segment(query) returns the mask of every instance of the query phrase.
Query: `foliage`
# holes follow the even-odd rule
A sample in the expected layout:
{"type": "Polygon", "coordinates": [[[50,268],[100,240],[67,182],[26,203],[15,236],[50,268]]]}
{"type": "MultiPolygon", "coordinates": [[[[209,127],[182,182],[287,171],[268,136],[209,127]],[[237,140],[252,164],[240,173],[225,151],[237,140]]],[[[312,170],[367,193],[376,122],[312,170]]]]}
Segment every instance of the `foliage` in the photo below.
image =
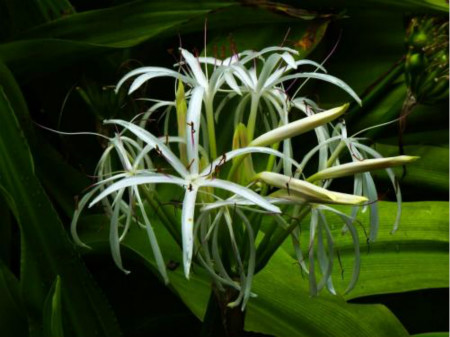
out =
{"type": "MultiPolygon", "coordinates": [[[[101,267],[110,259],[107,247],[109,224],[99,207],[80,217],[80,238],[102,254],[101,263],[94,264],[89,251],[76,248],[69,236],[71,217],[78,204],[73,199],[91,183],[90,176],[107,142],[93,137],[56,135],[38,125],[66,132],[114,133],[102,124],[103,119],[129,120],[147,109],[147,102],[115,94],[111,88],[125,73],[144,64],[171,68],[180,42],[185,50],[206,50],[209,55],[224,58],[237,50],[259,50],[267,45],[282,44],[319,63],[325,59],[328,72],[345,81],[362,100],[362,107],[353,103],[345,115],[349,135],[373,125],[391,121],[399,117],[411,85],[410,73],[404,73],[404,56],[411,51],[405,47],[406,28],[403,22],[425,15],[446,19],[449,5],[435,1],[371,1],[374,10],[368,11],[355,1],[335,3],[326,0],[305,5],[294,2],[287,4],[258,1],[229,2],[129,1],[104,1],[95,5],[79,0],[26,1],[19,6],[15,1],[1,0],[0,5],[0,129],[0,188],[2,197],[0,235],[0,328],[3,335],[51,335],[82,336],[93,333],[106,336],[138,335],[124,319],[150,312],[152,307],[181,300],[197,318],[203,321],[208,301],[209,278],[203,269],[195,265],[188,283],[179,267],[181,252],[177,243],[154,215],[150,216],[164,259],[173,296],[159,294],[143,284],[136,288],[110,288],[108,278],[120,276],[101,267]],[[125,298],[135,293],[147,301],[141,309],[124,309],[125,298]]],[[[347,303],[367,296],[448,287],[448,130],[447,91],[440,89],[438,98],[417,105],[407,115],[400,142],[406,155],[423,157],[405,169],[396,169],[403,191],[403,214],[397,233],[389,234],[395,220],[396,204],[378,201],[379,215],[378,241],[367,243],[361,227],[370,227],[370,215],[362,214],[359,236],[361,259],[360,283],[344,297],[324,294],[313,298],[309,296],[308,282],[301,275],[295,262],[296,255],[287,242],[269,259],[259,263],[268,265],[254,277],[252,292],[259,295],[249,301],[245,330],[273,335],[361,335],[370,336],[405,335],[446,329],[424,324],[421,331],[413,330],[383,305],[347,303]]],[[[338,218],[330,215],[328,222],[339,253],[335,259],[333,277],[335,288],[342,294],[350,279],[354,250],[349,235],[339,236],[338,218]]],[[[131,230],[123,241],[124,264],[139,269],[147,267],[157,274],[158,265],[144,235],[138,230],[131,230]]],[[[399,131],[396,122],[371,130],[364,134],[374,142],[371,148],[387,157],[398,155],[399,131]]],[[[328,84],[310,81],[302,88],[305,97],[313,98],[325,110],[347,102],[348,98],[328,84]]],[[[136,94],[143,98],[148,92],[167,101],[175,101],[173,83],[160,79],[138,89],[136,94]]],[[[378,199],[395,200],[395,194],[389,184],[389,176],[376,171],[372,178],[378,183],[378,199]]],[[[293,158],[303,158],[314,143],[314,134],[292,139],[293,158]]],[[[157,112],[148,126],[152,133],[163,136],[164,123],[157,112]]],[[[149,324],[153,316],[144,314],[139,325],[147,336],[157,329],[157,324],[149,324]]],[[[352,191],[354,182],[345,178],[333,182],[333,190],[352,191]]],[[[272,228],[266,216],[257,239],[261,243],[272,228]]],[[[242,164],[262,172],[260,159],[252,156],[253,162],[247,160],[242,164]]],[[[231,140],[217,137],[217,149],[230,148],[231,140]]],[[[235,139],[236,148],[246,146],[247,140],[237,131],[235,139]]],[[[414,318],[421,302],[412,308],[404,305],[403,312],[414,318]]],[[[221,121],[223,134],[232,134],[234,124],[221,121]]],[[[158,207],[170,218],[175,210],[173,204],[158,207]]],[[[161,189],[161,199],[177,199],[168,189],[161,189]]],[[[270,236],[281,241],[285,234],[280,229],[270,236]]],[[[174,329],[176,324],[167,317],[158,319],[174,329]]],[[[186,326],[197,320],[186,313],[186,326]]],[[[303,225],[302,241],[310,233],[303,225]]],[[[321,163],[313,156],[311,166],[316,167],[321,163]]],[[[178,99],[175,109],[182,110],[182,99],[178,99]]],[[[446,311],[448,302],[436,303],[446,311]]],[[[184,333],[196,335],[200,332],[194,329],[184,333]]],[[[255,133],[262,134],[262,129],[255,127],[255,133]]],[[[250,179],[242,174],[237,179],[250,179]]],[[[308,177],[316,172],[307,170],[308,177]]]]}

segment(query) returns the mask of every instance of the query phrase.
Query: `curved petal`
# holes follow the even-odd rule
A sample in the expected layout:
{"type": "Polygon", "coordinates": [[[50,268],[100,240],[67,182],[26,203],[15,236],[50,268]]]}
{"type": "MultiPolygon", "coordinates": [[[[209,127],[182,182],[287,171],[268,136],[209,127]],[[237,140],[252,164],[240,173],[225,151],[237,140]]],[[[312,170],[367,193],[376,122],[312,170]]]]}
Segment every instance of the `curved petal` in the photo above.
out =
{"type": "Polygon", "coordinates": [[[218,179],[203,179],[198,182],[199,186],[207,186],[219,188],[229,191],[251,201],[256,205],[269,211],[275,213],[281,213],[281,211],[278,207],[271,204],[263,197],[248,188],[242,186],[232,182],[218,179]]]}
{"type": "Polygon", "coordinates": [[[186,177],[189,173],[186,168],[178,158],[163,142],[146,130],[132,123],[122,120],[105,120],[103,124],[116,124],[120,125],[124,127],[134,134],[143,141],[150,145],[151,147],[159,150],[161,154],[169,163],[182,177],[186,177]]]}
{"type": "Polygon", "coordinates": [[[134,186],[143,184],[147,184],[164,183],[174,184],[182,186],[186,185],[185,180],[179,178],[174,176],[159,174],[155,173],[153,174],[142,175],[125,178],[113,184],[108,187],[97,196],[88,206],[91,207],[110,194],[126,187],[134,186]]]}

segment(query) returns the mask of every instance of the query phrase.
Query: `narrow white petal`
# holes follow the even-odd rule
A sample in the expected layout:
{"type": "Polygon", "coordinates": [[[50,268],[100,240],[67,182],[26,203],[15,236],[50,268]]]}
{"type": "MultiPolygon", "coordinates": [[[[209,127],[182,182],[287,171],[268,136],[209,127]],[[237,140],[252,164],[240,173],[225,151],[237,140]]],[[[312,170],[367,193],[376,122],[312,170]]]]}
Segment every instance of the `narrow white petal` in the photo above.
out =
{"type": "Polygon", "coordinates": [[[110,220],[110,225],[109,238],[111,253],[114,261],[120,270],[127,274],[131,272],[123,268],[120,251],[119,228],[119,220],[120,202],[119,202],[122,198],[123,194],[125,190],[121,189],[115,198],[114,203],[115,204],[113,213],[110,220]]]}
{"type": "Polygon", "coordinates": [[[142,201],[140,195],[138,188],[134,187],[133,189],[136,196],[137,202],[141,211],[142,216],[144,221],[147,233],[155,260],[159,271],[165,283],[168,284],[169,280],[167,273],[166,266],[155,234],[152,226],[148,217],[142,201]]]}
{"type": "Polygon", "coordinates": [[[288,81],[297,78],[312,78],[322,80],[330,83],[335,85],[339,87],[345,91],[353,97],[357,103],[361,105],[361,100],[359,97],[350,86],[341,80],[333,76],[327,74],[308,72],[300,73],[285,76],[274,82],[272,85],[276,85],[282,82],[288,81]]]}
{"type": "Polygon", "coordinates": [[[99,194],[88,206],[91,207],[104,198],[110,194],[114,192],[127,187],[140,185],[142,184],[146,184],[165,183],[174,184],[182,186],[186,185],[186,181],[177,177],[168,175],[152,173],[152,174],[128,177],[121,180],[111,185],[99,194]]]}
{"type": "Polygon", "coordinates": [[[205,88],[209,87],[208,86],[208,82],[202,70],[198,59],[188,51],[184,49],[181,49],[181,53],[186,62],[191,70],[199,85],[205,88]]]}
{"type": "MultiPolygon", "coordinates": [[[[392,184],[395,191],[397,202],[397,213],[392,232],[395,232],[398,228],[401,217],[402,209],[402,197],[401,192],[398,181],[392,169],[387,168],[386,171],[392,184]]],[[[360,144],[356,142],[351,142],[354,146],[364,151],[372,156],[376,158],[382,158],[381,154],[366,145],[360,144]]]]}
{"type": "Polygon", "coordinates": [[[286,52],[282,54],[281,55],[281,56],[286,63],[290,68],[295,69],[297,68],[297,65],[295,60],[291,54],[286,52]]]}
{"type": "Polygon", "coordinates": [[[192,92],[192,95],[189,103],[186,120],[187,121],[186,128],[186,133],[187,152],[188,164],[190,168],[190,173],[197,176],[199,168],[199,145],[200,123],[202,106],[203,98],[204,88],[200,87],[196,87],[192,92]]]}
{"type": "Polygon", "coordinates": [[[168,70],[164,70],[166,71],[157,71],[146,73],[143,74],[137,77],[132,83],[129,89],[128,94],[131,94],[138,89],[147,81],[154,78],[161,77],[172,77],[174,78],[183,80],[183,82],[187,82],[191,84],[192,84],[192,81],[189,81],[189,79],[182,75],[174,71],[168,70]]]}
{"type": "Polygon", "coordinates": [[[186,190],[182,208],[182,231],[183,253],[183,258],[184,270],[186,278],[189,278],[190,268],[192,261],[194,242],[194,237],[193,233],[194,227],[194,222],[195,204],[197,195],[198,187],[190,184],[186,190]]]}
{"type": "Polygon", "coordinates": [[[242,93],[239,87],[232,74],[228,73],[230,72],[225,72],[224,74],[224,78],[229,87],[233,90],[239,95],[242,96],[242,93]]]}
{"type": "Polygon", "coordinates": [[[189,173],[186,168],[178,158],[163,142],[146,130],[132,123],[122,120],[105,120],[103,124],[117,124],[122,126],[127,129],[134,134],[143,141],[150,145],[153,148],[157,148],[164,157],[169,163],[182,177],[186,177],[189,173]]]}
{"type": "Polygon", "coordinates": [[[247,147],[234,150],[227,152],[223,155],[215,160],[206,168],[201,172],[201,175],[204,176],[211,174],[218,165],[222,165],[236,157],[252,153],[258,153],[272,155],[279,157],[285,160],[299,169],[300,165],[293,159],[285,156],[285,154],[271,148],[263,147],[258,147],[254,146],[252,147],[247,147]]]}
{"type": "Polygon", "coordinates": [[[242,58],[241,62],[239,63],[244,64],[267,53],[276,52],[280,52],[285,51],[295,55],[298,55],[298,51],[295,50],[287,47],[267,47],[258,52],[254,52],[250,53],[248,57],[242,58]]]}
{"type": "Polygon", "coordinates": [[[185,80],[189,80],[186,77],[170,69],[165,68],[161,67],[142,67],[137,69],[136,69],[126,74],[118,83],[115,90],[116,92],[117,93],[122,85],[129,79],[134,76],[142,74],[147,74],[158,73],[162,74],[166,74],[161,76],[170,76],[174,77],[176,76],[184,79],[185,80]]]}
{"type": "Polygon", "coordinates": [[[250,189],[237,184],[230,181],[226,181],[218,179],[202,179],[199,183],[200,186],[209,186],[224,189],[236,194],[242,197],[251,201],[256,205],[269,211],[275,213],[281,213],[281,211],[278,207],[271,204],[263,197],[259,195],[250,189]]]}

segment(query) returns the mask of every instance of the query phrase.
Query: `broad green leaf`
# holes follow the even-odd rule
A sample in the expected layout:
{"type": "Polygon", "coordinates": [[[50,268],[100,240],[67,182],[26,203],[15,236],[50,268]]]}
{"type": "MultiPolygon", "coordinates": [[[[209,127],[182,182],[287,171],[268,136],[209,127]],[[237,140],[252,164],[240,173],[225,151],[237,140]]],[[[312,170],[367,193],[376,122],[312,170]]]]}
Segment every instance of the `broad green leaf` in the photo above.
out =
{"type": "MultiPolygon", "coordinates": [[[[380,225],[377,240],[368,247],[362,227],[369,228],[369,216],[368,212],[357,215],[361,224],[356,224],[361,245],[361,271],[357,286],[344,297],[349,299],[378,294],[401,292],[430,288],[448,287],[449,281],[449,262],[448,253],[449,231],[448,223],[449,213],[449,207],[448,202],[404,202],[402,206],[402,215],[398,232],[391,233],[396,214],[396,202],[379,202],[380,225]]],[[[342,266],[341,270],[337,258],[334,265],[333,283],[342,295],[351,277],[354,256],[352,241],[349,233],[341,235],[342,223],[336,216],[327,214],[328,222],[335,238],[335,246],[338,250],[342,266]]],[[[290,242],[285,242],[283,247],[295,260],[295,253],[290,242]]],[[[304,228],[303,245],[307,245],[307,229],[304,228]]],[[[347,210],[341,206],[342,212],[347,210]]]]}
{"type": "Polygon", "coordinates": [[[5,336],[28,336],[28,328],[26,312],[23,307],[19,287],[19,282],[3,262],[4,261],[0,260],[0,299],[1,297],[0,306],[0,335],[5,336]]]}
{"type": "MultiPolygon", "coordinates": [[[[181,24],[197,16],[204,18],[206,14],[213,10],[232,5],[232,3],[216,1],[183,2],[177,1],[134,1],[116,7],[79,13],[59,19],[31,30],[14,41],[0,45],[0,58],[17,74],[33,74],[38,63],[43,67],[49,67],[54,69],[56,65],[69,64],[83,56],[92,56],[107,51],[113,51],[119,48],[126,48],[134,46],[151,38],[158,37],[163,33],[176,34],[181,24]],[[28,62],[32,56],[33,62],[28,62]]],[[[203,26],[197,26],[196,30],[203,29],[203,26]]]]}
{"type": "Polygon", "coordinates": [[[281,12],[263,6],[259,8],[243,7],[230,8],[226,11],[212,15],[209,20],[213,23],[210,26],[211,31],[208,36],[207,55],[222,58],[231,56],[233,52],[240,52],[244,50],[260,50],[268,46],[275,45],[283,45],[294,49],[299,52],[298,58],[303,59],[314,50],[325,35],[329,22],[328,20],[307,20],[304,18],[298,18],[288,11],[281,15],[281,12]],[[245,18],[240,24],[220,29],[214,29],[216,20],[229,21],[231,17],[236,18],[245,18]],[[255,27],[258,27],[258,35],[253,34],[255,27]]]}
{"type": "Polygon", "coordinates": [[[21,240],[21,290],[29,316],[31,327],[31,332],[38,335],[42,333],[42,321],[41,312],[44,301],[52,282],[57,274],[61,276],[62,281],[67,280],[67,285],[63,290],[63,298],[71,304],[68,310],[68,317],[74,335],[83,336],[93,331],[100,335],[111,336],[120,335],[116,320],[111,310],[82,263],[69,240],[57,215],[35,174],[29,147],[18,122],[12,105],[1,86],[0,88],[0,124],[2,128],[0,135],[0,183],[14,201],[18,212],[17,220],[20,226],[21,240]]]}
{"type": "Polygon", "coordinates": [[[52,286],[45,301],[44,306],[43,312],[44,330],[44,335],[50,337],[64,337],[63,324],[63,320],[61,289],[61,279],[58,275],[55,281],[52,286]]]}
{"type": "MultiPolygon", "coordinates": [[[[417,156],[421,157],[413,163],[408,164],[405,177],[401,181],[401,186],[408,187],[413,191],[417,188],[419,183],[421,189],[428,189],[432,191],[441,192],[448,194],[449,184],[449,151],[448,147],[444,147],[420,145],[414,146],[404,146],[405,155],[417,156]]],[[[384,156],[398,155],[398,146],[377,144],[376,149],[384,156]]],[[[395,168],[399,177],[402,175],[402,168],[395,168]]]]}
{"type": "MultiPolygon", "coordinates": [[[[259,297],[249,300],[245,330],[278,336],[407,336],[407,332],[394,316],[383,305],[362,305],[348,304],[341,298],[325,294],[315,298],[310,298],[307,280],[303,279],[298,268],[285,251],[279,250],[274,256],[264,271],[255,276],[253,291],[259,297]]],[[[202,319],[204,315],[209,296],[211,282],[202,268],[195,265],[189,281],[184,278],[182,268],[169,272],[170,285],[195,315],[202,319]]],[[[97,249],[108,246],[107,235],[107,219],[101,216],[91,216],[86,218],[80,224],[81,236],[84,242],[97,249]]],[[[144,264],[155,270],[155,265],[150,248],[141,229],[136,229],[130,232],[124,242],[124,246],[140,257],[144,264]]],[[[165,260],[179,262],[181,258],[181,252],[175,243],[162,227],[157,219],[152,219],[165,260]]]]}

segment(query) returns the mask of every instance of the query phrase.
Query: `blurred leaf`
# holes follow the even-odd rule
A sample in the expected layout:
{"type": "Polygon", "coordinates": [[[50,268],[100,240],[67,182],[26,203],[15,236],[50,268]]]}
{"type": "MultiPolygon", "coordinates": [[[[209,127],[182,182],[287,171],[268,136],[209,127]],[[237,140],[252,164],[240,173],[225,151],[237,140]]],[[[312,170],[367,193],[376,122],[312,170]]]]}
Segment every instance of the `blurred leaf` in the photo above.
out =
{"type": "Polygon", "coordinates": [[[58,275],[49,292],[44,304],[43,314],[44,328],[44,335],[48,337],[63,337],[64,335],[63,329],[62,310],[61,285],[61,279],[58,275]]]}
{"type": "Polygon", "coordinates": [[[325,35],[329,22],[323,18],[312,20],[307,20],[286,15],[276,14],[263,9],[264,7],[232,7],[218,13],[214,13],[209,16],[207,24],[208,33],[207,40],[208,44],[207,49],[207,55],[223,58],[230,56],[234,53],[246,50],[260,50],[268,46],[281,45],[295,49],[299,52],[298,58],[304,58],[312,52],[325,35]],[[227,22],[232,18],[246,18],[251,16],[252,20],[243,20],[239,25],[217,26],[217,23],[223,21],[227,22]],[[254,34],[256,29],[259,34],[254,34]]]}
{"type": "Polygon", "coordinates": [[[449,336],[449,332],[432,332],[428,333],[424,333],[418,334],[413,335],[413,337],[447,337],[449,336]]]}
{"type": "Polygon", "coordinates": [[[16,33],[23,31],[43,23],[74,13],[74,9],[68,0],[40,0],[42,1],[24,0],[19,2],[12,0],[1,0],[2,3],[7,13],[1,13],[9,18],[8,23],[13,27],[10,27],[11,32],[16,33]]]}
{"type": "Polygon", "coordinates": [[[197,16],[203,17],[210,11],[229,6],[234,3],[200,1],[195,3],[175,1],[134,1],[116,7],[79,13],[40,26],[20,36],[20,40],[0,45],[0,58],[17,74],[34,73],[37,62],[43,67],[48,67],[54,69],[57,64],[69,65],[71,60],[76,60],[83,56],[91,56],[109,50],[131,47],[151,38],[156,37],[165,32],[170,32],[173,36],[182,24],[197,16]],[[33,62],[29,62],[32,58],[33,62]]]}
{"type": "MultiPolygon", "coordinates": [[[[407,336],[407,332],[390,311],[381,305],[364,305],[348,304],[341,298],[325,294],[314,298],[309,297],[308,282],[302,279],[301,273],[286,252],[280,249],[274,256],[265,269],[255,277],[254,284],[252,291],[259,296],[249,301],[245,330],[280,336],[328,336],[332,335],[345,336],[407,336]]],[[[195,266],[189,281],[185,279],[181,268],[169,272],[170,285],[197,317],[203,319],[211,287],[211,281],[202,268],[195,266]]],[[[98,249],[108,245],[108,230],[107,219],[101,216],[91,216],[86,218],[79,225],[82,238],[86,243],[98,249]]],[[[128,234],[123,245],[128,248],[143,259],[143,262],[154,270],[155,266],[150,247],[145,236],[138,227],[128,234]]],[[[155,230],[166,261],[180,262],[181,253],[177,245],[163,228],[157,219],[152,219],[155,230]]]]}
{"type": "Polygon", "coordinates": [[[18,281],[15,277],[2,261],[0,259],[0,299],[1,297],[0,306],[0,334],[3,336],[28,336],[28,327],[26,313],[22,306],[18,281]]]}
{"type": "Polygon", "coordinates": [[[17,214],[21,232],[21,290],[29,316],[31,326],[30,331],[34,334],[41,334],[42,320],[41,312],[44,301],[52,282],[57,274],[61,275],[62,280],[68,279],[67,285],[63,291],[63,296],[70,305],[68,315],[74,335],[82,336],[94,332],[99,335],[116,336],[120,334],[115,318],[99,290],[93,282],[89,274],[81,262],[67,236],[57,215],[35,175],[29,148],[15,115],[11,102],[5,94],[3,87],[0,87],[0,123],[2,130],[0,137],[0,183],[13,199],[18,210],[17,214]]]}
{"type": "Polygon", "coordinates": [[[16,212],[17,215],[17,209],[14,202],[8,192],[0,185],[0,219],[2,219],[0,226],[0,260],[8,267],[10,267],[12,251],[13,242],[12,237],[12,231],[13,221],[12,212],[16,212]]]}
{"type": "MultiPolygon", "coordinates": [[[[396,214],[396,203],[390,202],[379,202],[380,225],[377,240],[368,247],[362,227],[369,228],[369,212],[359,214],[358,219],[362,222],[358,225],[359,238],[361,245],[361,272],[357,285],[345,298],[349,299],[378,294],[401,292],[429,288],[448,287],[449,281],[448,251],[449,233],[448,221],[449,215],[449,207],[448,202],[405,202],[402,206],[402,216],[399,229],[395,234],[391,233],[396,214]]],[[[339,252],[343,270],[343,280],[341,276],[341,269],[336,259],[335,263],[333,282],[338,290],[343,293],[351,277],[354,257],[352,240],[349,234],[341,235],[342,223],[337,217],[327,214],[328,222],[335,238],[335,245],[339,252]]],[[[285,242],[283,247],[294,260],[295,256],[291,242],[285,242]]],[[[307,246],[307,228],[303,234],[303,247],[307,246]]],[[[348,208],[341,207],[341,210],[348,213],[348,208]]]]}
{"type": "MultiPolygon", "coordinates": [[[[444,147],[421,145],[416,146],[404,146],[405,154],[413,156],[418,156],[421,158],[407,167],[405,177],[401,179],[401,186],[415,188],[417,193],[418,186],[423,191],[428,189],[432,191],[441,192],[448,194],[449,188],[449,151],[448,147],[444,147]]],[[[380,144],[376,144],[376,149],[384,156],[393,156],[398,155],[398,146],[380,144]]],[[[402,176],[402,168],[395,168],[394,170],[398,176],[402,176]]]]}
{"type": "MultiPolygon", "coordinates": [[[[428,131],[408,132],[403,135],[403,142],[405,146],[412,145],[430,145],[444,147],[448,147],[449,137],[449,130],[443,128],[438,130],[428,131]]],[[[385,138],[377,139],[377,143],[391,145],[398,147],[398,141],[399,143],[398,135],[394,135],[396,136],[385,138]]]]}
{"type": "MultiPolygon", "coordinates": [[[[418,0],[403,0],[399,1],[393,0],[367,0],[363,2],[356,0],[317,0],[312,3],[314,4],[309,4],[308,8],[312,7],[313,9],[330,7],[336,9],[367,9],[369,5],[371,8],[382,9],[392,11],[403,11],[405,10],[423,13],[434,12],[439,12],[443,13],[448,12],[449,6],[445,1],[439,0],[426,0],[422,1],[418,0]]],[[[293,1],[297,4],[297,0],[293,1]]]]}

